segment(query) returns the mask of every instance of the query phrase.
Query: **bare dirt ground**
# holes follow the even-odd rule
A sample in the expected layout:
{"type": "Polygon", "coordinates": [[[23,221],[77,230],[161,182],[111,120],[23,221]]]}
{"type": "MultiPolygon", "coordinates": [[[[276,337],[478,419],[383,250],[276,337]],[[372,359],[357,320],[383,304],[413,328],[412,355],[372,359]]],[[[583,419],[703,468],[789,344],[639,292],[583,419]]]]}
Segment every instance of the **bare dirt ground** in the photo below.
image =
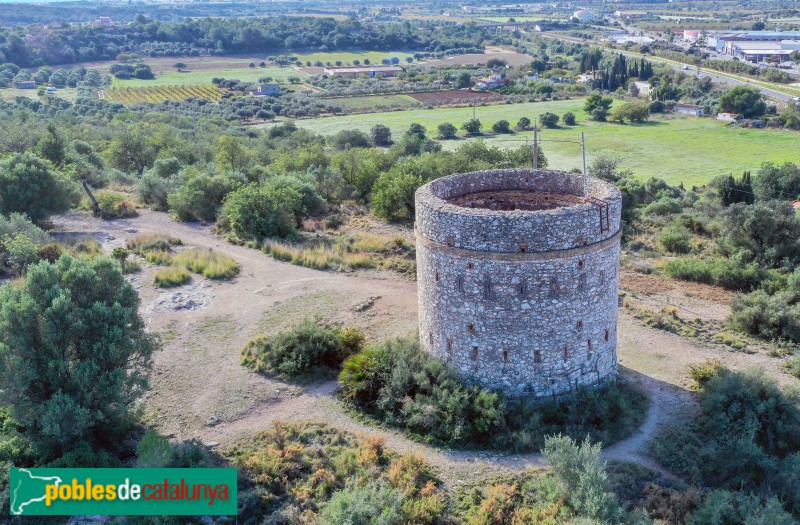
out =
{"type": "MultiPolygon", "coordinates": [[[[240,276],[229,282],[214,282],[196,278],[187,290],[166,291],[154,288],[150,266],[130,278],[141,294],[141,311],[150,330],[160,332],[164,345],[155,358],[151,389],[143,403],[146,420],[160,431],[180,439],[196,438],[225,448],[241,442],[267,428],[275,420],[294,421],[317,420],[351,432],[384,436],[388,447],[399,452],[421,453],[447,484],[526,470],[545,465],[539,454],[507,454],[483,451],[446,451],[414,442],[397,432],[365,424],[349,415],[336,398],[336,381],[297,385],[271,380],[248,371],[238,363],[240,347],[253,335],[276,333],[309,316],[362,326],[372,342],[416,332],[416,283],[393,274],[376,272],[348,274],[317,271],[276,261],[259,251],[230,244],[213,234],[210,227],[172,222],[166,214],[143,210],[138,218],[103,222],[83,213],[71,213],[54,219],[56,231],[102,233],[96,236],[108,249],[139,233],[166,233],[181,238],[185,245],[210,248],[234,258],[241,266],[240,276]],[[207,301],[184,308],[169,305],[181,303],[180,292],[192,297],[197,289],[207,301]],[[372,302],[371,306],[363,310],[354,306],[372,302]]],[[[761,354],[748,354],[700,344],[672,333],[650,329],[621,309],[618,328],[618,354],[623,376],[648,392],[651,402],[646,421],[635,435],[603,451],[604,458],[633,461],[659,469],[643,452],[658,429],[694,407],[694,394],[689,391],[688,367],[716,357],[735,370],[761,366],[783,383],[799,383],[782,371],[780,360],[761,354]]],[[[653,301],[678,303],[712,319],[725,315],[729,295],[722,291],[648,280],[647,276],[623,274],[623,285],[653,301]]],[[[363,226],[368,228],[372,219],[365,219],[363,226]]]]}

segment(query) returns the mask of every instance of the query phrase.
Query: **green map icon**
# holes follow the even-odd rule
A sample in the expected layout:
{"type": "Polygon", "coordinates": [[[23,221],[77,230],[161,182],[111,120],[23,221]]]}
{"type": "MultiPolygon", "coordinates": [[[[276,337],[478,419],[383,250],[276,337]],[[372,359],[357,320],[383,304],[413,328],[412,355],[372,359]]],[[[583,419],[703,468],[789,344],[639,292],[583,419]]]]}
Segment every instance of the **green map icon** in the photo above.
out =
{"type": "Polygon", "coordinates": [[[34,510],[30,507],[45,506],[45,487],[48,485],[61,485],[62,479],[57,476],[38,476],[33,474],[27,469],[21,468],[12,470],[12,474],[16,473],[16,476],[12,475],[10,486],[10,511],[12,515],[23,515],[26,511],[30,512],[34,510]]]}

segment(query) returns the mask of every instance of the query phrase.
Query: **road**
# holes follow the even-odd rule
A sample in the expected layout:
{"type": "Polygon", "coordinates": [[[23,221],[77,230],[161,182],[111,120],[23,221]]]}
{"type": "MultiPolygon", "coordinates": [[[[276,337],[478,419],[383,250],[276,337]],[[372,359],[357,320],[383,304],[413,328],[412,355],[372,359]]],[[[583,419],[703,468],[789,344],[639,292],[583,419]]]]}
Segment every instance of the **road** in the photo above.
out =
{"type": "MultiPolygon", "coordinates": [[[[765,97],[785,103],[791,102],[795,96],[758,85],[748,80],[743,80],[721,75],[713,70],[701,69],[701,75],[710,77],[713,81],[734,87],[739,85],[756,87],[765,97]]],[[[620,52],[626,56],[638,59],[643,57],[652,62],[661,63],[669,66],[676,70],[682,70],[683,64],[678,63],[654,56],[615,50],[620,52]]],[[[581,43],[587,43],[592,44],[593,42],[585,39],[544,33],[537,33],[541,36],[548,38],[581,43]]],[[[684,64],[690,67],[689,72],[697,72],[696,66],[689,64],[684,64]]]]}

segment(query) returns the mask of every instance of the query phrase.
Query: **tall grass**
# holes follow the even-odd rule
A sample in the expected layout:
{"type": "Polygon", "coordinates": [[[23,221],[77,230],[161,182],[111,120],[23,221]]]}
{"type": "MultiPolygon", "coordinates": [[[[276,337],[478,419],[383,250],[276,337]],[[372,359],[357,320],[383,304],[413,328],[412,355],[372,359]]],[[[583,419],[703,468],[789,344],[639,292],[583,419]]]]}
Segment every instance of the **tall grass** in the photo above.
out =
{"type": "Polygon", "coordinates": [[[320,270],[336,269],[343,270],[349,270],[373,268],[377,265],[369,253],[350,253],[340,245],[336,245],[329,247],[322,245],[308,248],[302,247],[295,247],[275,242],[267,242],[262,250],[276,259],[298,265],[320,270]]]}
{"type": "Polygon", "coordinates": [[[173,257],[173,264],[184,266],[193,272],[200,274],[209,279],[228,279],[237,275],[240,270],[239,264],[230,257],[208,250],[195,248],[183,251],[173,257]]]}
{"type": "Polygon", "coordinates": [[[166,288],[178,286],[185,284],[191,280],[191,275],[185,267],[171,266],[169,267],[157,270],[154,275],[154,284],[159,287],[166,288]]]}
{"type": "Polygon", "coordinates": [[[128,248],[134,251],[140,252],[156,250],[168,251],[171,247],[183,245],[181,239],[164,234],[140,234],[128,240],[126,244],[128,248]]]}
{"type": "Polygon", "coordinates": [[[173,255],[168,251],[159,249],[157,250],[149,251],[145,251],[142,255],[147,262],[154,265],[168,265],[172,264],[173,260],[173,255]]]}

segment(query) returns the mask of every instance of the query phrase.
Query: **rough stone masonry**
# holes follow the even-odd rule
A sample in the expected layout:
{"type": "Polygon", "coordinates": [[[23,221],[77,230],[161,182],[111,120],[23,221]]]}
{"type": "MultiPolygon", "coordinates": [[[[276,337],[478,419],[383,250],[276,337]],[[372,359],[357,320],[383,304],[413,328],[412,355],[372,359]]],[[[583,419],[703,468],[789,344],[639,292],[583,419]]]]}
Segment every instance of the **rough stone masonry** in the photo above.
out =
{"type": "Polygon", "coordinates": [[[583,385],[594,385],[616,375],[617,315],[622,198],[616,186],[590,177],[586,184],[588,198],[584,198],[584,180],[581,174],[541,170],[492,170],[448,176],[428,183],[416,191],[416,224],[420,338],[424,348],[484,387],[502,390],[513,396],[542,397],[563,394],[583,385]]]}

